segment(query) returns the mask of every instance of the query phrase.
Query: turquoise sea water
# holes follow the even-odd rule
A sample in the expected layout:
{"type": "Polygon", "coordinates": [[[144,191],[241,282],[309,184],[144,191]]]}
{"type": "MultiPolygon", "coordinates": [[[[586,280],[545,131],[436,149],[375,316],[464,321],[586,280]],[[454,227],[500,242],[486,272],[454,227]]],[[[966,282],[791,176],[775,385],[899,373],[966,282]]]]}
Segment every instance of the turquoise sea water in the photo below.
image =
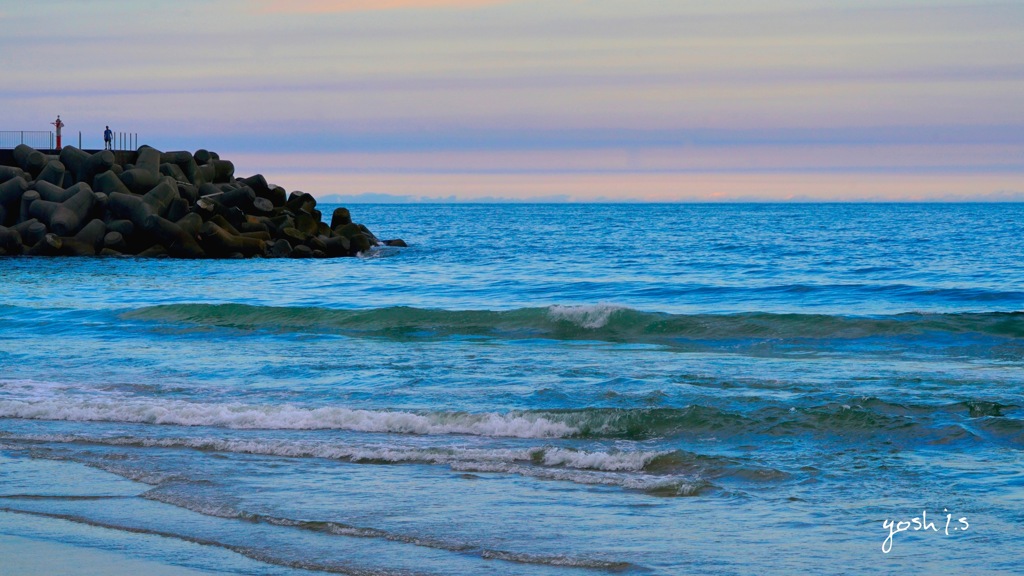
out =
{"type": "Polygon", "coordinates": [[[0,261],[0,534],[110,551],[165,565],[215,573],[266,574],[860,574],[879,571],[934,573],[1020,573],[1024,543],[1024,204],[798,204],[790,205],[353,205],[353,216],[382,238],[403,237],[411,247],[379,249],[359,259],[213,261],[9,258],[0,261]]]}

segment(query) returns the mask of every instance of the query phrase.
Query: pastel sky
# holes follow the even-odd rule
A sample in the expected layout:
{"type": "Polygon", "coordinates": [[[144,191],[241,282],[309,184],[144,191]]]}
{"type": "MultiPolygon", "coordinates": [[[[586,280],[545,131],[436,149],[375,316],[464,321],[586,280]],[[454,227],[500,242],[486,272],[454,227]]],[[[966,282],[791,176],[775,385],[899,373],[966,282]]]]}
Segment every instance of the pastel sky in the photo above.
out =
{"type": "Polygon", "coordinates": [[[66,124],[64,141],[98,148],[103,128],[139,133],[139,141],[164,150],[208,148],[235,162],[239,174],[261,173],[288,189],[327,195],[387,194],[415,198],[478,198],[661,201],[784,199],[853,200],[1024,199],[1024,2],[881,0],[747,0],[725,1],[655,0],[38,0],[0,0],[0,130],[45,130],[58,113],[66,124]]]}

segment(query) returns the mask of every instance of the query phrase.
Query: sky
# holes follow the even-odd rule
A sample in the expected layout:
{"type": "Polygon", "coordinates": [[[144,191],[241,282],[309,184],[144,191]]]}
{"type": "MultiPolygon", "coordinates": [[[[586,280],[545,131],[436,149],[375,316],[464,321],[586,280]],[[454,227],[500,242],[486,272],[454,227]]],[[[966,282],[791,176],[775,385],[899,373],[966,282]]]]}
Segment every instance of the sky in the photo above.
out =
{"type": "Polygon", "coordinates": [[[138,134],[138,141],[163,150],[209,149],[234,162],[238,175],[261,173],[278,185],[316,195],[402,200],[682,201],[1024,200],[1024,2],[881,0],[750,0],[720,1],[659,0],[137,0],[0,0],[0,130],[47,130],[60,113],[66,143],[101,148],[103,128],[138,134]]]}

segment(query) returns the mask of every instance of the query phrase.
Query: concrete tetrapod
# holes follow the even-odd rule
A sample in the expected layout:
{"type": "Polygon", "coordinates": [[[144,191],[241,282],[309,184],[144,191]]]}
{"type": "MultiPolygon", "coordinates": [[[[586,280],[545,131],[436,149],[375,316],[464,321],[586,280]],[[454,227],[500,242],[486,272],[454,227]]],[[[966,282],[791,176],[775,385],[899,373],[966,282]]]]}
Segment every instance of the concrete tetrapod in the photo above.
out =
{"type": "Polygon", "coordinates": [[[138,168],[126,170],[118,177],[131,192],[141,194],[155,186],[160,182],[162,175],[157,171],[151,171],[138,168]]]}
{"type": "Polygon", "coordinates": [[[162,245],[166,248],[168,254],[175,257],[186,258],[200,258],[206,255],[193,236],[182,229],[179,225],[160,216],[153,214],[147,217],[144,228],[149,233],[162,245]]]}
{"type": "Polygon", "coordinates": [[[118,253],[123,253],[128,249],[122,234],[116,231],[108,231],[106,235],[104,236],[102,244],[102,249],[115,251],[118,253]]]}
{"type": "Polygon", "coordinates": [[[51,233],[47,233],[44,237],[23,253],[32,256],[53,256],[58,255],[63,243],[61,239],[58,235],[51,233]]]}
{"type": "Polygon", "coordinates": [[[66,170],[64,165],[59,160],[49,160],[37,178],[37,182],[46,182],[60,187],[63,184],[66,170]]]}
{"type": "Polygon", "coordinates": [[[119,176],[112,170],[108,170],[95,176],[92,185],[93,189],[100,192],[108,193],[118,192],[126,194],[130,194],[131,190],[124,184],[119,176]]]}
{"type": "Polygon", "coordinates": [[[202,244],[210,254],[226,256],[236,253],[248,256],[262,255],[266,253],[266,245],[264,241],[231,234],[213,222],[209,220],[202,225],[200,232],[202,244]]]}
{"type": "Polygon", "coordinates": [[[47,229],[44,224],[33,218],[21,222],[11,227],[19,233],[21,237],[23,245],[28,246],[32,246],[39,242],[47,233],[47,229]]]}
{"type": "Polygon", "coordinates": [[[93,219],[84,226],[73,238],[75,241],[91,247],[94,253],[99,251],[102,247],[104,238],[107,232],[105,223],[99,219],[93,219]]]}
{"type": "Polygon", "coordinates": [[[33,148],[24,144],[20,144],[13,149],[13,157],[15,161],[21,169],[35,177],[42,171],[45,166],[47,159],[44,154],[33,148]]]}
{"type": "Polygon", "coordinates": [[[20,203],[25,192],[28,188],[28,182],[20,176],[0,184],[0,225],[11,223],[16,220],[21,220],[20,216],[20,203]]]}
{"type": "Polygon", "coordinates": [[[190,184],[197,186],[205,182],[199,169],[199,166],[192,154],[186,151],[162,152],[160,159],[162,165],[165,163],[176,165],[190,184]]]}
{"type": "MultiPolygon", "coordinates": [[[[60,236],[69,236],[75,234],[80,228],[84,220],[88,217],[96,198],[91,190],[80,189],[78,193],[61,203],[37,199],[29,205],[29,214],[45,223],[51,231],[60,236]]],[[[31,191],[24,194],[23,199],[33,192],[31,191]]]]}
{"type": "Polygon", "coordinates": [[[30,214],[30,206],[36,201],[40,199],[40,196],[38,192],[34,190],[27,190],[22,194],[21,198],[18,221],[21,222],[33,218],[30,214]]]}
{"type": "Polygon", "coordinates": [[[130,220],[139,229],[145,229],[147,220],[151,215],[164,216],[173,200],[178,197],[176,186],[172,186],[167,180],[162,180],[143,196],[139,196],[114,192],[110,194],[108,208],[116,217],[130,220]]]}
{"type": "Polygon", "coordinates": [[[0,183],[4,183],[15,178],[22,178],[27,180],[31,178],[29,174],[20,168],[12,166],[4,166],[0,165],[0,183]]]}
{"type": "Polygon", "coordinates": [[[135,169],[147,171],[155,175],[159,175],[161,162],[161,153],[157,150],[147,145],[143,145],[138,150],[135,165],[135,169]]]}
{"type": "Polygon", "coordinates": [[[77,185],[67,188],[62,187],[40,179],[36,179],[32,184],[32,188],[39,193],[41,199],[47,201],[60,203],[65,201],[81,190],[77,185]]]}
{"type": "Polygon", "coordinates": [[[0,255],[18,255],[22,253],[23,249],[21,236],[16,229],[0,226],[0,255]]]}

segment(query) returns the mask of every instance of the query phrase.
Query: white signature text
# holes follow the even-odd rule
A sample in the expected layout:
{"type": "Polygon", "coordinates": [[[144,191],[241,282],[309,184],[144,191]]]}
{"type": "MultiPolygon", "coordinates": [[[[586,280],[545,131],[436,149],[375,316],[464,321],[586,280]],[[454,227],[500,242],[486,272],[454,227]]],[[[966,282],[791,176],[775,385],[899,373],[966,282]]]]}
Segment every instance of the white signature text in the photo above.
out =
{"type": "MultiPolygon", "coordinates": [[[[909,530],[919,531],[928,530],[939,533],[942,520],[938,526],[927,518],[927,511],[923,510],[921,515],[907,520],[898,520],[887,519],[883,521],[883,528],[888,530],[888,535],[882,545],[882,551],[887,554],[892,550],[894,535],[909,530]]],[[[946,512],[943,529],[946,536],[958,532],[964,532],[968,530],[969,524],[966,517],[961,517],[953,521],[952,514],[946,508],[942,512],[946,512]]]]}

